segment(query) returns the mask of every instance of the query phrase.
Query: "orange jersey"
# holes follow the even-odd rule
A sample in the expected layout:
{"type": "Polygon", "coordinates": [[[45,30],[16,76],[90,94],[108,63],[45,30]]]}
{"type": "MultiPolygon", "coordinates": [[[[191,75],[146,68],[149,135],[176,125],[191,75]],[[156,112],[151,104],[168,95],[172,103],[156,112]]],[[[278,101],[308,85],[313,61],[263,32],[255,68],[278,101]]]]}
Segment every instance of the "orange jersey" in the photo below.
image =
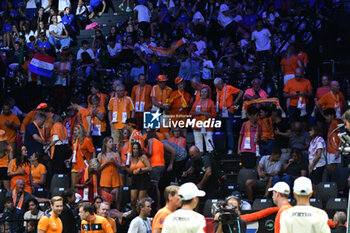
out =
{"type": "Polygon", "coordinates": [[[152,86],[147,84],[143,87],[140,87],[140,85],[135,85],[132,90],[131,97],[135,105],[135,111],[138,112],[150,111],[151,107],[151,96],[152,86]]]}
{"type": "Polygon", "coordinates": [[[169,99],[168,100],[167,104],[170,108],[170,115],[182,114],[186,114],[187,116],[188,110],[189,106],[190,108],[190,103],[191,95],[187,92],[182,92],[178,90],[172,92],[169,99]]]}
{"type": "Polygon", "coordinates": [[[282,59],[280,63],[284,70],[284,75],[294,74],[295,71],[298,66],[299,57],[297,56],[293,56],[288,59],[288,60],[285,58],[282,59]]]}
{"type": "Polygon", "coordinates": [[[77,124],[81,124],[84,128],[86,133],[88,134],[89,133],[88,130],[89,125],[88,120],[88,116],[91,116],[89,110],[85,108],[82,107],[78,112],[77,114],[77,118],[76,122],[77,124]]]}
{"type": "Polygon", "coordinates": [[[7,126],[6,125],[7,120],[11,124],[19,126],[20,125],[20,121],[16,114],[10,113],[8,116],[3,114],[0,115],[0,129],[4,130],[7,137],[7,143],[12,144],[10,143],[15,143],[16,139],[17,130],[10,128],[7,126]]]}
{"type": "MultiPolygon", "coordinates": [[[[106,121],[104,118],[102,121],[96,116],[92,116],[93,108],[94,107],[90,106],[88,107],[89,113],[92,117],[92,127],[91,125],[92,134],[90,135],[95,136],[101,136],[101,133],[105,132],[107,124],[106,125],[106,121]]],[[[96,110],[99,113],[106,113],[106,109],[102,106],[98,106],[96,110]]]]}
{"type": "Polygon", "coordinates": [[[321,97],[318,102],[323,108],[324,109],[333,108],[331,109],[340,108],[341,110],[342,113],[343,111],[343,103],[345,100],[345,99],[344,95],[340,92],[338,94],[334,95],[332,91],[329,92],[321,97]]]}
{"type": "MultiPolygon", "coordinates": [[[[58,122],[56,123],[55,123],[51,129],[50,136],[51,141],[54,141],[59,140],[64,144],[68,144],[68,134],[67,130],[63,124],[64,123],[58,122]]],[[[54,144],[51,148],[51,159],[53,158],[54,150],[55,150],[55,146],[54,144]]]]}
{"type": "Polygon", "coordinates": [[[149,160],[151,164],[152,167],[161,166],[165,166],[164,151],[164,147],[162,142],[155,138],[152,138],[153,142],[152,150],[152,154],[149,158],[149,160]]]}
{"type": "Polygon", "coordinates": [[[152,87],[151,97],[154,97],[158,103],[165,105],[166,103],[172,92],[172,89],[166,85],[164,89],[161,89],[159,85],[156,85],[152,87]]]}
{"type": "Polygon", "coordinates": [[[46,167],[42,164],[40,162],[36,168],[32,163],[31,168],[31,170],[32,180],[36,182],[39,182],[41,178],[42,173],[43,174],[47,174],[47,172],[46,167]]]}
{"type": "Polygon", "coordinates": [[[24,133],[26,129],[27,125],[28,125],[33,122],[35,115],[36,117],[37,111],[35,110],[30,111],[28,114],[27,114],[23,120],[22,124],[21,125],[21,132],[24,133]]]}
{"type": "Polygon", "coordinates": [[[234,87],[230,85],[226,85],[226,83],[223,88],[221,90],[217,89],[216,90],[217,94],[217,98],[216,101],[219,107],[219,110],[222,110],[224,106],[225,107],[226,107],[230,113],[234,113],[233,97],[234,95],[239,93],[240,91],[239,89],[234,87]]]}
{"type": "Polygon", "coordinates": [[[152,223],[152,230],[154,231],[156,229],[161,229],[163,228],[163,224],[166,217],[170,215],[172,212],[166,207],[164,207],[158,211],[154,217],[152,223]]]}
{"type": "Polygon", "coordinates": [[[23,169],[25,170],[25,174],[17,175],[16,176],[12,176],[11,181],[11,185],[10,189],[12,190],[15,188],[16,182],[17,180],[21,178],[22,179],[25,181],[25,186],[24,191],[29,192],[27,193],[32,193],[31,186],[31,182],[30,178],[31,172],[31,168],[29,163],[27,164],[23,164],[19,167],[17,167],[16,163],[16,159],[12,159],[14,160],[11,160],[10,165],[8,169],[9,172],[17,172],[23,169]]]}
{"type": "Polygon", "coordinates": [[[8,150],[6,151],[4,156],[1,158],[0,159],[0,168],[4,167],[8,168],[9,166],[9,156],[12,151],[12,147],[8,146],[8,150]]]}
{"type": "MultiPolygon", "coordinates": [[[[205,84],[201,84],[201,88],[203,87],[207,87],[209,90],[209,99],[212,99],[212,92],[210,86],[209,86],[205,84]]],[[[195,90],[195,94],[194,92],[195,97],[195,101],[199,99],[200,99],[200,90],[195,90]]]]}
{"type": "MultiPolygon", "coordinates": [[[[108,95],[101,92],[99,93],[97,93],[97,95],[100,99],[100,101],[98,105],[100,107],[106,108],[104,107],[106,106],[108,99],[108,95]]],[[[92,104],[91,106],[89,99],[90,101],[90,97],[93,95],[89,95],[88,98],[88,108],[92,107],[92,104]]]]}
{"type": "Polygon", "coordinates": [[[113,125],[116,129],[122,129],[125,125],[126,127],[126,120],[131,117],[131,114],[134,110],[134,106],[133,102],[131,98],[127,96],[125,96],[121,98],[115,97],[110,100],[108,105],[108,109],[112,114],[111,120],[113,125]]]}
{"type": "MultiPolygon", "coordinates": [[[[192,108],[189,114],[191,115],[195,112],[198,111],[210,113],[210,118],[214,118],[215,118],[217,114],[214,102],[210,99],[204,99],[206,100],[198,99],[200,100],[196,100],[192,107],[192,108]]],[[[210,119],[206,116],[202,115],[197,115],[193,117],[197,120],[195,121],[204,121],[208,119],[210,119]]],[[[206,128],[206,130],[214,131],[213,130],[215,129],[211,128],[206,128]]],[[[193,129],[199,129],[201,128],[193,127],[193,129]]]]}
{"type": "Polygon", "coordinates": [[[91,139],[87,137],[86,136],[81,144],[80,144],[78,140],[74,143],[72,147],[73,153],[73,158],[75,153],[76,161],[74,162],[73,160],[73,168],[75,171],[79,171],[82,170],[88,166],[85,163],[84,158],[85,157],[86,162],[89,163],[92,154],[95,150],[94,146],[91,139]]]}
{"type": "Polygon", "coordinates": [[[279,209],[275,218],[275,224],[274,231],[275,233],[279,233],[280,231],[280,217],[283,211],[292,207],[292,205],[291,204],[287,202],[288,203],[283,204],[281,208],[279,209]]]}
{"type": "Polygon", "coordinates": [[[187,143],[185,138],[184,137],[174,138],[176,137],[172,137],[168,140],[171,142],[186,149],[187,143]]]}
{"type": "Polygon", "coordinates": [[[298,56],[298,59],[302,62],[303,66],[306,62],[306,64],[310,62],[309,61],[307,53],[306,53],[302,51],[300,51],[297,56],[298,56]]]}
{"type": "Polygon", "coordinates": [[[270,139],[274,139],[273,124],[271,117],[266,117],[262,119],[258,119],[258,124],[260,124],[262,128],[262,131],[261,140],[270,139]]]}
{"type": "Polygon", "coordinates": [[[59,217],[56,217],[50,214],[48,214],[39,219],[38,226],[37,228],[45,232],[46,233],[60,233],[63,231],[63,227],[62,222],[59,217]]]}
{"type": "Polygon", "coordinates": [[[101,216],[94,214],[94,215],[90,222],[83,220],[81,222],[81,233],[113,233],[112,227],[111,226],[107,219],[101,216]]]}
{"type": "MultiPolygon", "coordinates": [[[[312,87],[310,82],[308,79],[302,78],[298,81],[294,78],[288,80],[283,90],[285,92],[289,94],[294,94],[298,92],[302,92],[306,93],[312,90],[312,87]]],[[[296,98],[290,98],[290,102],[289,105],[292,106],[298,106],[298,103],[299,97],[294,97],[296,98]]],[[[307,98],[305,98],[306,103],[307,102],[307,98]]]]}

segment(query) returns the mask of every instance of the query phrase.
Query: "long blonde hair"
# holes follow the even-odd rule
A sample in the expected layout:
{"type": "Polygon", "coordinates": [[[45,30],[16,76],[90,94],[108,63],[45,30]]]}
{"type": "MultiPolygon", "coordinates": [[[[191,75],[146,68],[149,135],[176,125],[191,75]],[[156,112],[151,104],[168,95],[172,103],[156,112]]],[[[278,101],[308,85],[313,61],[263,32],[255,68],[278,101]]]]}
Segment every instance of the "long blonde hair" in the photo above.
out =
{"type": "Polygon", "coordinates": [[[84,127],[80,124],[79,124],[75,126],[78,130],[77,136],[76,134],[75,136],[75,140],[80,140],[78,141],[82,142],[86,136],[86,132],[84,127]]]}
{"type": "Polygon", "coordinates": [[[107,145],[108,141],[112,139],[113,141],[113,138],[109,136],[108,136],[103,139],[103,143],[101,153],[104,155],[106,155],[107,151],[107,145]]]}

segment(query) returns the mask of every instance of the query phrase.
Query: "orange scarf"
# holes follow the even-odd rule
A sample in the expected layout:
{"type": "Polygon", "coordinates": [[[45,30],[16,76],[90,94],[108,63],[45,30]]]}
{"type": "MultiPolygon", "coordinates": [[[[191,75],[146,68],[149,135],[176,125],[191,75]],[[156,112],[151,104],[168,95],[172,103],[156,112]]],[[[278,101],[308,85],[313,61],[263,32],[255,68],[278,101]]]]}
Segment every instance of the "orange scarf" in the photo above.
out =
{"type": "Polygon", "coordinates": [[[21,210],[23,205],[24,199],[24,192],[22,193],[17,206],[16,207],[17,199],[18,195],[17,194],[16,189],[13,189],[12,193],[13,203],[16,208],[21,210]]]}
{"type": "MultiPolygon", "coordinates": [[[[97,195],[98,197],[98,190],[97,181],[97,177],[96,173],[94,173],[91,178],[92,179],[93,189],[93,193],[94,199],[97,195]]],[[[90,178],[89,175],[89,170],[88,172],[89,167],[86,167],[85,171],[84,172],[84,183],[90,178]]],[[[88,200],[89,188],[87,187],[88,188],[84,188],[83,197],[84,195],[83,200],[88,200]]],[[[91,180],[90,181],[91,183],[91,180]]]]}
{"type": "Polygon", "coordinates": [[[34,124],[38,130],[41,138],[45,141],[45,138],[43,134],[43,130],[37,125],[35,121],[33,121],[34,124]]]}

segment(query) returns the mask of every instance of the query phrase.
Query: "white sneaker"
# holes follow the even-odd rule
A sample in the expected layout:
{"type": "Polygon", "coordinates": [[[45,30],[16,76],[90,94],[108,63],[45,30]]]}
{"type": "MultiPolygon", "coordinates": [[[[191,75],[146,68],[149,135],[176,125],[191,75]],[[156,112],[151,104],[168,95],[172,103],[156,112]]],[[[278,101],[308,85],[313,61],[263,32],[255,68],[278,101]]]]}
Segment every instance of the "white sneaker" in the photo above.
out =
{"type": "Polygon", "coordinates": [[[129,7],[127,7],[126,10],[126,12],[132,12],[132,9],[129,7]]]}
{"type": "Polygon", "coordinates": [[[228,150],[227,154],[230,155],[234,154],[233,153],[233,150],[228,150]]]}

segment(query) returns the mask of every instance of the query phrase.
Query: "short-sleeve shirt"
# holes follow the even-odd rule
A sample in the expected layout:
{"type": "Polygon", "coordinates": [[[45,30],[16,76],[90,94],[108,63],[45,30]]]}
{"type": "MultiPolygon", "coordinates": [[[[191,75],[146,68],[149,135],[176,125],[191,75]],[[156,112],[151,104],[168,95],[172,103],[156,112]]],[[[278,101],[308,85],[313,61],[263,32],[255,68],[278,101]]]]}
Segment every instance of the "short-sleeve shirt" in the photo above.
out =
{"type": "Polygon", "coordinates": [[[256,49],[256,51],[265,51],[270,50],[271,46],[270,41],[271,34],[269,30],[265,28],[260,31],[255,30],[255,31],[252,32],[252,36],[251,37],[252,41],[255,41],[256,49]]]}
{"type": "Polygon", "coordinates": [[[61,221],[59,217],[56,217],[52,215],[48,214],[49,215],[46,215],[39,220],[38,226],[37,228],[47,233],[61,233],[63,229],[62,221],[61,221]]]}
{"type": "MultiPolygon", "coordinates": [[[[310,82],[308,79],[302,78],[298,81],[294,78],[288,80],[285,86],[283,91],[289,94],[294,94],[298,92],[302,92],[306,93],[312,90],[312,87],[310,82]]],[[[290,98],[290,102],[289,105],[292,106],[298,106],[298,103],[299,97],[293,97],[295,98],[290,98]]],[[[307,98],[306,100],[306,104],[307,102],[307,98]]]]}
{"type": "Polygon", "coordinates": [[[56,34],[58,35],[62,35],[65,28],[65,26],[61,23],[59,23],[56,25],[51,24],[49,27],[49,32],[53,32],[52,31],[56,34]]]}
{"type": "Polygon", "coordinates": [[[246,128],[247,122],[242,123],[242,127],[240,133],[243,137],[240,151],[243,152],[248,152],[255,153],[256,151],[256,145],[255,138],[257,137],[261,137],[262,133],[262,129],[261,125],[258,124],[254,125],[250,124],[250,149],[244,149],[245,137],[247,137],[247,132],[248,132],[246,128]]]}
{"type": "Polygon", "coordinates": [[[42,164],[40,162],[36,168],[35,167],[32,163],[31,168],[31,173],[33,181],[37,182],[40,181],[41,175],[43,174],[47,174],[47,172],[46,167],[42,164]]]}
{"type": "Polygon", "coordinates": [[[309,156],[309,164],[311,165],[313,161],[317,155],[317,150],[320,149],[322,150],[321,156],[317,162],[314,168],[321,167],[326,165],[325,154],[326,148],[326,144],[323,138],[319,136],[318,136],[310,142],[309,149],[308,148],[309,156]]]}
{"type": "Polygon", "coordinates": [[[15,125],[20,125],[20,121],[18,117],[13,113],[11,113],[8,115],[1,114],[0,117],[0,129],[2,129],[4,130],[7,137],[7,143],[12,144],[10,143],[15,143],[16,139],[16,135],[17,131],[13,129],[6,126],[5,122],[8,121],[12,124],[15,125]]]}
{"type": "Polygon", "coordinates": [[[163,227],[164,222],[166,217],[170,215],[172,213],[167,207],[163,207],[163,208],[159,210],[156,214],[153,219],[152,226],[152,230],[154,231],[156,229],[162,229],[163,227]]]}
{"type": "Polygon", "coordinates": [[[284,69],[284,75],[293,74],[298,67],[298,63],[299,59],[297,56],[293,56],[288,59],[288,62],[286,58],[283,58],[280,63],[280,64],[284,69]]]}
{"type": "Polygon", "coordinates": [[[24,141],[24,145],[27,149],[28,153],[28,157],[30,157],[33,153],[38,152],[39,154],[43,154],[44,150],[43,149],[43,145],[35,140],[33,137],[33,135],[37,134],[40,138],[40,134],[39,131],[35,125],[34,123],[30,123],[26,128],[24,141]]]}
{"type": "Polygon", "coordinates": [[[240,89],[234,87],[230,85],[226,85],[226,83],[223,88],[221,90],[217,89],[216,88],[217,96],[217,102],[219,102],[219,108],[221,111],[223,107],[226,107],[229,111],[230,113],[234,113],[233,96],[234,95],[240,92],[240,89]],[[225,95],[225,99],[224,101],[224,97],[225,95]],[[226,89],[226,91],[224,90],[226,89]],[[225,91],[225,94],[224,92],[225,91]]]}
{"type": "Polygon", "coordinates": [[[85,221],[87,220],[82,220],[81,225],[81,233],[113,233],[113,232],[112,228],[107,219],[101,216],[95,215],[94,215],[90,222],[85,221]]]}
{"type": "Polygon", "coordinates": [[[345,100],[345,99],[344,95],[340,92],[339,93],[335,95],[330,91],[324,95],[318,100],[319,104],[324,108],[322,109],[326,109],[330,108],[335,109],[335,106],[339,107],[343,113],[343,103],[345,100]]]}
{"type": "Polygon", "coordinates": [[[130,97],[126,96],[125,96],[122,98],[115,97],[110,100],[108,106],[108,111],[115,112],[117,113],[117,122],[114,122],[113,124],[116,130],[117,129],[122,129],[126,124],[126,118],[125,120],[124,118],[125,122],[123,122],[123,113],[125,113],[127,114],[127,118],[130,118],[131,116],[131,112],[134,111],[134,106],[133,102],[130,97]]]}
{"type": "MultiPolygon", "coordinates": [[[[247,95],[254,96],[255,94],[255,92],[253,88],[250,88],[246,90],[243,97],[247,95]]],[[[260,89],[258,95],[259,93],[260,98],[264,99],[268,99],[266,98],[268,97],[266,92],[264,90],[260,89]]]]}
{"type": "Polygon", "coordinates": [[[262,164],[264,169],[268,174],[272,174],[277,171],[279,172],[280,171],[282,167],[282,163],[279,161],[269,161],[270,155],[266,155],[268,156],[264,156],[260,159],[259,163],[262,164]]]}
{"type": "Polygon", "coordinates": [[[88,132],[88,124],[87,117],[91,115],[90,114],[89,110],[85,108],[82,108],[78,111],[77,116],[77,123],[82,124],[85,130],[85,132],[88,132]]]}
{"type": "Polygon", "coordinates": [[[178,209],[180,210],[178,210],[171,214],[165,219],[162,231],[162,233],[176,233],[181,232],[185,233],[186,232],[205,233],[206,231],[206,221],[203,215],[200,214],[194,211],[190,210],[178,209]]]}

